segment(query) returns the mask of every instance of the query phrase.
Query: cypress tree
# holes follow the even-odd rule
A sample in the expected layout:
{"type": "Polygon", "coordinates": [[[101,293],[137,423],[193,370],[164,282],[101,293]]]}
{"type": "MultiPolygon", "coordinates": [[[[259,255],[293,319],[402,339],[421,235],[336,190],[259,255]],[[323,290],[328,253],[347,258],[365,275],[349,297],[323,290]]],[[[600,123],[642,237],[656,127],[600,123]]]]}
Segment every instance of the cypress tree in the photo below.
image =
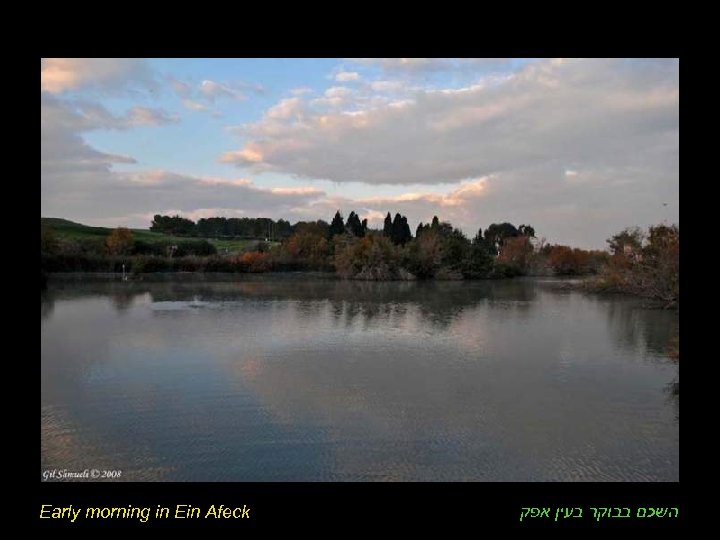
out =
{"type": "Polygon", "coordinates": [[[388,212],[386,217],[385,217],[383,230],[383,234],[385,237],[392,238],[392,219],[390,213],[391,212],[388,212]]]}
{"type": "Polygon", "coordinates": [[[335,235],[342,235],[345,231],[345,226],[342,215],[341,215],[339,209],[335,215],[332,221],[330,226],[329,233],[330,239],[335,235]]]}

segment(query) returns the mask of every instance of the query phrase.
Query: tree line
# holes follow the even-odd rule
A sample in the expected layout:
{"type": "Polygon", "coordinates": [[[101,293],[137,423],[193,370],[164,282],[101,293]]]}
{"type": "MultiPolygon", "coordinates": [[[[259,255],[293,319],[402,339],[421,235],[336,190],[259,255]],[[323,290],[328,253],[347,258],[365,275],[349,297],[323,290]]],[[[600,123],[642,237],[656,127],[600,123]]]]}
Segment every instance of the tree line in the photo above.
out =
{"type": "Polygon", "coordinates": [[[271,238],[280,240],[288,237],[293,233],[293,228],[289,222],[282,219],[276,221],[269,218],[233,218],[219,217],[201,218],[196,223],[192,220],[178,215],[172,216],[158,215],[154,216],[150,227],[150,231],[159,232],[167,235],[180,236],[214,238],[230,237],[239,238],[271,238]]]}
{"type": "Polygon", "coordinates": [[[413,237],[406,215],[387,213],[381,229],[373,229],[354,211],[345,219],[338,210],[329,223],[323,220],[298,222],[293,225],[283,220],[274,221],[266,218],[203,218],[196,223],[177,216],[156,216],[152,224],[169,234],[206,234],[222,232],[230,237],[239,231],[264,237],[265,226],[275,224],[283,233],[282,241],[274,243],[251,242],[240,252],[218,252],[213,244],[204,239],[194,238],[179,241],[175,238],[151,242],[133,238],[132,230],[116,228],[106,238],[77,241],[58,238],[51,229],[42,226],[41,241],[42,267],[44,271],[94,271],[117,272],[124,265],[132,272],[188,271],[205,272],[252,272],[314,270],[333,272],[344,278],[374,280],[411,279],[478,279],[533,275],[598,275],[592,283],[594,289],[629,293],[663,299],[669,306],[678,300],[679,230],[677,226],[657,225],[645,232],[637,228],[624,230],[608,239],[608,251],[587,250],[548,243],[537,235],[534,226],[523,224],[516,226],[509,222],[493,223],[469,237],[460,229],[434,215],[429,223],[419,223],[413,237]]]}

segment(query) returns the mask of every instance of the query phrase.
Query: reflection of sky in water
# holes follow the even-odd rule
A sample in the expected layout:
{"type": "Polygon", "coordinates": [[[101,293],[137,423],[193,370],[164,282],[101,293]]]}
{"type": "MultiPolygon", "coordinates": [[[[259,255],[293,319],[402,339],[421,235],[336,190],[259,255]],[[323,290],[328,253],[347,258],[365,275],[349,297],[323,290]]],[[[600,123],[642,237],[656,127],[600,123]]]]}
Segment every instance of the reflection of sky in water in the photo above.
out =
{"type": "Polygon", "coordinates": [[[500,282],[418,283],[284,282],[104,284],[73,285],[51,290],[42,303],[42,468],[92,468],[97,463],[126,470],[129,479],[214,480],[678,480],[678,440],[677,405],[662,390],[678,371],[664,356],[670,339],[677,334],[677,313],[639,308],[638,301],[592,297],[554,290],[527,280],[500,282]]]}

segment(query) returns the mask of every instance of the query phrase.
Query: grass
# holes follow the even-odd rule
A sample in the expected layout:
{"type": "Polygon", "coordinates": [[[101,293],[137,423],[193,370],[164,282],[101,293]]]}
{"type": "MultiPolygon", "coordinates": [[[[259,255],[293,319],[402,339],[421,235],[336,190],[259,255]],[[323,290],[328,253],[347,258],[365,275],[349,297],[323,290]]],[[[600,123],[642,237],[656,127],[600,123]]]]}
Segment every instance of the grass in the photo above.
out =
{"type": "MultiPolygon", "coordinates": [[[[113,228],[101,227],[91,227],[60,218],[41,218],[41,223],[53,230],[59,238],[65,238],[73,240],[79,240],[93,238],[99,238],[103,239],[110,234],[113,228]]],[[[205,238],[216,247],[219,253],[237,253],[241,251],[258,240],[247,239],[205,238]]],[[[149,243],[173,241],[180,242],[192,239],[204,239],[196,237],[179,237],[171,236],[145,229],[131,229],[135,240],[141,240],[149,243]]]]}

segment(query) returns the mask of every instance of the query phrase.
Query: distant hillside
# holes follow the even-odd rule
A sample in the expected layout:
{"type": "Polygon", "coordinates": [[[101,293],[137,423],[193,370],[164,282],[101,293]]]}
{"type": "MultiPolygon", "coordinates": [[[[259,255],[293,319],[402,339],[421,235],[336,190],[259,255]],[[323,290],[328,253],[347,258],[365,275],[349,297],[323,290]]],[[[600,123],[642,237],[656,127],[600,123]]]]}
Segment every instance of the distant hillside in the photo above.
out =
{"type": "MultiPolygon", "coordinates": [[[[47,218],[41,217],[41,224],[53,230],[58,237],[72,240],[103,239],[109,235],[113,228],[88,226],[61,218],[47,218]]],[[[180,242],[189,240],[189,238],[171,236],[145,229],[131,229],[134,239],[150,243],[161,242],[180,242]]],[[[239,239],[219,239],[207,238],[220,252],[241,252],[245,247],[258,242],[253,240],[239,239]]]]}
{"type": "Polygon", "coordinates": [[[75,226],[86,227],[83,225],[66,219],[60,218],[45,218],[41,217],[41,224],[52,227],[59,226],[75,226]]]}
{"type": "MultiPolygon", "coordinates": [[[[100,237],[104,237],[108,235],[112,229],[103,227],[92,227],[61,218],[41,218],[41,224],[54,230],[58,235],[75,238],[100,237]]],[[[142,234],[149,231],[138,230],[139,233],[142,234]]]]}

